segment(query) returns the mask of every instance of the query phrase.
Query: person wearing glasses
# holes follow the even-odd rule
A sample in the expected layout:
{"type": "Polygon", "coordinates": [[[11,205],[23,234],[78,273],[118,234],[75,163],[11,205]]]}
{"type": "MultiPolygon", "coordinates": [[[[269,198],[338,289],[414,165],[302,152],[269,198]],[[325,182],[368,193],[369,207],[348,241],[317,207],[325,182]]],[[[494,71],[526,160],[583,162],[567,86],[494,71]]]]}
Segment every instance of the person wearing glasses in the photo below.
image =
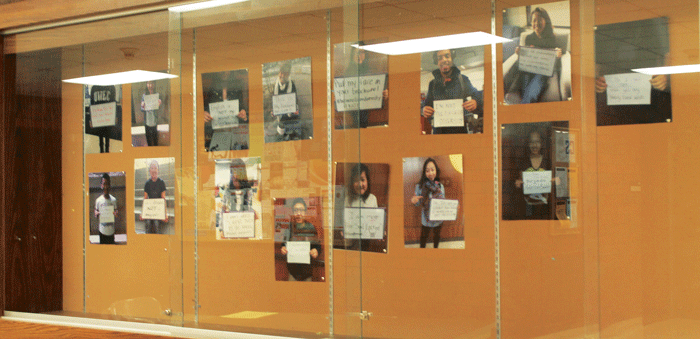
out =
{"type": "MultiPolygon", "coordinates": [[[[524,183],[522,176],[523,172],[547,171],[550,166],[549,159],[545,156],[546,152],[545,142],[542,133],[537,130],[532,130],[528,135],[526,147],[528,154],[527,160],[521,165],[520,178],[515,181],[515,186],[519,189],[523,189],[524,183]]],[[[535,194],[524,194],[525,206],[525,217],[528,219],[550,219],[550,194],[546,193],[537,193],[535,194]]]]}
{"type": "MultiPolygon", "coordinates": [[[[291,218],[289,227],[290,231],[289,242],[298,241],[306,241],[310,242],[310,248],[309,255],[312,261],[318,258],[321,252],[321,245],[317,231],[314,225],[307,221],[306,215],[307,209],[307,205],[303,198],[295,198],[292,204],[293,210],[293,214],[291,218]]],[[[313,269],[311,264],[293,263],[288,262],[287,267],[289,274],[288,281],[312,281],[313,269]]],[[[283,243],[280,251],[284,255],[288,255],[287,243],[283,243]]]]}

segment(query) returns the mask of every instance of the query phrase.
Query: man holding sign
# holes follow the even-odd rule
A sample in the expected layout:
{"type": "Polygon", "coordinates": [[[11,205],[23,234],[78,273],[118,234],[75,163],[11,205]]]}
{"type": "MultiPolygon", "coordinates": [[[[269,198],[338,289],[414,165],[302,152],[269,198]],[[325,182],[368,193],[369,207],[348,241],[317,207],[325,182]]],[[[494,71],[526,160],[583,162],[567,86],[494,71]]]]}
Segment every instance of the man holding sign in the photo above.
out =
{"type": "Polygon", "coordinates": [[[279,141],[297,140],[301,140],[300,114],[297,102],[297,90],[294,81],[290,79],[291,67],[291,63],[286,62],[281,65],[277,80],[274,87],[273,94],[273,109],[272,114],[277,120],[277,132],[279,141]]]}
{"type": "Polygon", "coordinates": [[[93,85],[90,90],[90,105],[88,117],[89,126],[93,129],[99,140],[100,153],[109,153],[110,139],[111,128],[116,125],[117,106],[116,103],[116,89],[114,85],[105,86],[93,85]]]}
{"type": "Polygon", "coordinates": [[[422,109],[422,116],[432,121],[433,126],[432,134],[469,133],[476,133],[481,132],[475,124],[479,117],[483,117],[483,93],[474,87],[467,76],[461,74],[460,70],[454,65],[455,50],[440,50],[433,53],[433,62],[439,67],[432,72],[434,79],[430,81],[425,103],[422,109]],[[470,128],[471,124],[475,128],[470,128]]]}
{"type": "Polygon", "coordinates": [[[99,244],[115,244],[115,219],[118,214],[117,199],[110,194],[111,183],[111,179],[108,173],[103,173],[101,181],[101,187],[104,193],[98,197],[95,202],[95,208],[94,213],[95,217],[99,219],[99,244]]]}
{"type": "Polygon", "coordinates": [[[146,234],[159,234],[162,232],[161,227],[161,220],[167,224],[168,220],[166,198],[166,186],[163,180],[158,177],[159,173],[159,165],[156,159],[149,164],[149,170],[150,180],[147,180],[144,187],[144,207],[146,204],[146,200],[151,199],[162,199],[165,211],[163,219],[153,219],[145,217],[141,214],[140,218],[145,221],[146,234]]]}
{"type": "Polygon", "coordinates": [[[205,148],[209,151],[220,151],[248,149],[248,117],[247,113],[248,103],[248,71],[244,70],[226,71],[214,74],[203,74],[202,77],[212,79],[212,84],[208,91],[205,87],[204,105],[205,137],[205,148]]]}
{"type": "Polygon", "coordinates": [[[287,256],[287,267],[289,274],[288,281],[312,281],[313,271],[311,264],[311,259],[317,259],[321,251],[321,245],[316,228],[311,223],[306,220],[307,205],[303,198],[296,198],[293,202],[292,206],[293,215],[290,221],[290,234],[289,241],[283,244],[281,248],[281,253],[287,256]]]}

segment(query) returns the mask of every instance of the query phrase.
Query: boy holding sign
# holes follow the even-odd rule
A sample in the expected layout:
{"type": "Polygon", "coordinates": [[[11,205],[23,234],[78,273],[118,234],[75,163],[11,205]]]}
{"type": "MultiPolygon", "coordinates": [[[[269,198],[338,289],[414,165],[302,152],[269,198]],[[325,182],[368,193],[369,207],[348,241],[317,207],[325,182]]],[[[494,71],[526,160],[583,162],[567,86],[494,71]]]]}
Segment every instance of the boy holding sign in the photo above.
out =
{"type": "Polygon", "coordinates": [[[108,173],[103,173],[101,181],[101,187],[104,193],[96,199],[94,213],[95,217],[99,219],[99,244],[115,244],[115,219],[118,214],[117,199],[110,194],[111,183],[111,179],[108,173]]]}
{"type": "MultiPolygon", "coordinates": [[[[167,208],[167,204],[165,204],[166,194],[166,186],[163,180],[158,177],[159,173],[159,165],[157,160],[152,160],[149,166],[149,171],[150,179],[146,181],[144,188],[144,205],[146,205],[146,199],[161,199],[165,205],[165,213],[163,221],[166,223],[168,222],[167,208]]],[[[144,218],[143,214],[139,217],[145,221],[146,231],[147,234],[161,234],[161,219],[156,219],[144,218]]]]}
{"type": "Polygon", "coordinates": [[[289,241],[283,244],[280,251],[282,255],[287,256],[287,267],[289,274],[288,281],[312,281],[313,271],[311,260],[318,258],[321,251],[321,244],[315,226],[306,220],[307,205],[303,198],[296,198],[293,202],[292,207],[293,215],[290,221],[290,234],[289,241]]]}

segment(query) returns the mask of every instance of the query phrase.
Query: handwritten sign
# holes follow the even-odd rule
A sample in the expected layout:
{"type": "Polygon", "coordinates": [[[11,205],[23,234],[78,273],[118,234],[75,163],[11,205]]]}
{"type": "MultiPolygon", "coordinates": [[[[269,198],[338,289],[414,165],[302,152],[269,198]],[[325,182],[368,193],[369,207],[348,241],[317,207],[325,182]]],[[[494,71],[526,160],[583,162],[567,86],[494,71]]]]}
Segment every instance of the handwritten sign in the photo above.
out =
{"type": "Polygon", "coordinates": [[[519,54],[518,65],[520,71],[543,75],[550,77],[553,75],[556,62],[556,58],[557,52],[552,49],[545,49],[521,46],[519,54]]]}
{"type": "Polygon", "coordinates": [[[239,108],[239,100],[233,100],[229,101],[226,101],[214,103],[209,103],[209,112],[213,119],[212,122],[212,129],[218,129],[229,128],[238,126],[238,120],[237,116],[240,111],[239,108]]]}
{"type": "Polygon", "coordinates": [[[310,242],[306,241],[291,241],[286,243],[287,255],[287,262],[291,263],[310,264],[310,252],[311,248],[310,246],[310,242]]]}
{"type": "Polygon", "coordinates": [[[159,102],[159,93],[155,94],[143,95],[145,106],[145,110],[150,111],[154,110],[158,110],[160,105],[159,102]]]}
{"type": "Polygon", "coordinates": [[[251,212],[235,212],[223,213],[223,229],[224,237],[229,238],[254,238],[255,235],[254,212],[250,211],[251,212]]]}
{"type": "Polygon", "coordinates": [[[116,123],[116,102],[110,102],[108,103],[92,105],[90,107],[90,113],[92,125],[93,128],[110,126],[114,126],[116,123]]]}
{"type": "Polygon", "coordinates": [[[628,73],[624,74],[606,75],[605,80],[607,84],[607,105],[649,105],[651,96],[651,75],[636,73],[628,73]]]}
{"type": "Polygon", "coordinates": [[[464,111],[462,105],[464,100],[460,99],[452,99],[448,100],[434,100],[435,112],[433,118],[433,123],[434,127],[460,127],[464,126],[464,111]]]}
{"type": "Polygon", "coordinates": [[[567,168],[563,167],[555,167],[555,177],[557,178],[556,193],[556,197],[569,197],[568,186],[568,173],[567,168]]]}
{"type": "Polygon", "coordinates": [[[383,239],[385,224],[385,210],[382,208],[344,208],[344,237],[347,239],[383,239]]]}
{"type": "Polygon", "coordinates": [[[273,115],[280,115],[284,114],[293,113],[297,111],[296,107],[297,101],[296,93],[289,93],[287,94],[273,95],[272,100],[273,98],[273,115]]]}
{"type": "Polygon", "coordinates": [[[115,223],[114,212],[114,206],[110,205],[102,205],[99,210],[99,222],[103,224],[111,223],[115,223]]]}
{"type": "Polygon", "coordinates": [[[383,93],[385,86],[386,74],[372,75],[355,77],[335,78],[334,83],[335,105],[338,112],[361,110],[378,109],[382,107],[383,93]]]}
{"type": "Polygon", "coordinates": [[[152,220],[165,220],[166,210],[166,204],[165,199],[159,198],[153,199],[144,199],[142,209],[142,218],[152,220]]]}
{"type": "Polygon", "coordinates": [[[457,216],[459,200],[449,199],[431,199],[430,204],[430,208],[429,219],[432,221],[447,221],[456,220],[457,216]]]}
{"type": "Polygon", "coordinates": [[[522,172],[523,182],[524,194],[551,193],[551,187],[552,171],[533,171],[529,172],[522,172]]]}

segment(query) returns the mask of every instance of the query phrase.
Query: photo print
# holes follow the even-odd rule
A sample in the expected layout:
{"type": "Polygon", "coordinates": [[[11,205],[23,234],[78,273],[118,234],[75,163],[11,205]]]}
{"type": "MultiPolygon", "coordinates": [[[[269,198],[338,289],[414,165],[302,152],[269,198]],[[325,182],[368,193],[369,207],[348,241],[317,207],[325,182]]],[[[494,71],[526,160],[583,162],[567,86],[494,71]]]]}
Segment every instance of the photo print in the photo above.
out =
{"type": "Polygon", "coordinates": [[[174,197],[175,185],[175,158],[150,158],[146,159],[134,159],[134,171],[135,195],[134,200],[135,222],[135,234],[174,234],[175,220],[175,201],[174,197]]]}
{"type": "Polygon", "coordinates": [[[260,199],[261,158],[257,157],[249,158],[227,159],[216,159],[215,175],[216,187],[214,192],[216,220],[216,236],[217,240],[226,239],[262,239],[262,205],[260,199]]]}
{"type": "Polygon", "coordinates": [[[124,172],[96,172],[88,174],[89,200],[89,239],[91,244],[126,244],[127,240],[126,229],[126,178],[124,172]]]}
{"type": "Polygon", "coordinates": [[[262,65],[265,143],[274,142],[311,139],[313,135],[313,111],[311,65],[311,57],[305,57],[296,59],[267,63],[262,65]]]}
{"type": "Polygon", "coordinates": [[[325,268],[324,237],[322,217],[323,210],[320,197],[297,197],[293,198],[277,198],[273,201],[275,224],[275,281],[310,281],[321,282],[325,281],[325,268]]]}

